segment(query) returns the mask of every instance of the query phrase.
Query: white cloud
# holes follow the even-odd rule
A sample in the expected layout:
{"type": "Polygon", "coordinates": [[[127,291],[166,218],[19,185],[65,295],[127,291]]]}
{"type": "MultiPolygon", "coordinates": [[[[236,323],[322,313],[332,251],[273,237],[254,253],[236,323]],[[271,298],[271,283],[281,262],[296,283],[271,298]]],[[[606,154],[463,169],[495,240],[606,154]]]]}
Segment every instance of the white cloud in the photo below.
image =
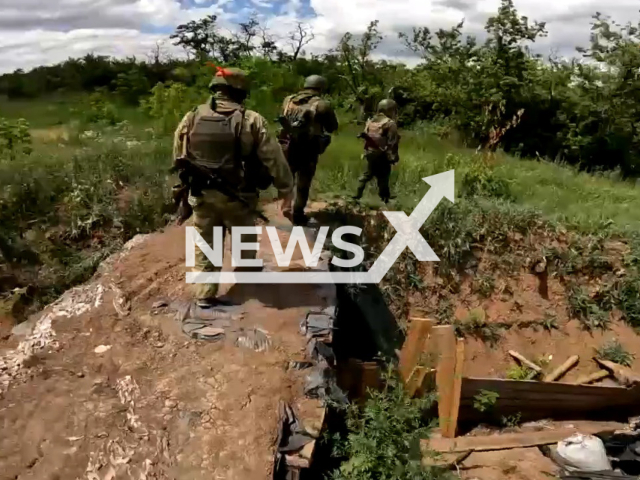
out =
{"type": "MultiPolygon", "coordinates": [[[[172,31],[178,24],[210,14],[217,14],[222,25],[228,27],[238,12],[245,13],[256,7],[263,12],[276,5],[276,0],[223,0],[167,0],[54,0],[50,2],[39,0],[0,0],[0,72],[52,63],[88,53],[122,56],[147,54],[159,39],[165,39],[169,36],[147,31],[172,31]],[[199,8],[185,8],[187,4],[199,8]]],[[[401,0],[397,2],[386,0],[284,0],[284,4],[278,0],[280,14],[267,16],[269,27],[282,39],[311,6],[316,15],[306,19],[314,28],[315,40],[306,50],[318,53],[335,46],[344,32],[361,33],[370,21],[378,19],[387,39],[380,49],[380,56],[389,59],[407,60],[407,55],[397,38],[398,32],[425,25],[433,29],[450,26],[465,18],[466,33],[482,35],[485,20],[497,11],[499,0],[401,0]]],[[[622,22],[638,18],[638,0],[608,0],[604,6],[600,0],[514,0],[519,11],[531,19],[547,22],[549,36],[536,44],[535,49],[543,53],[554,49],[565,55],[573,54],[574,46],[588,42],[590,18],[598,9],[622,22]]],[[[167,41],[174,54],[180,52],[167,41]]]]}

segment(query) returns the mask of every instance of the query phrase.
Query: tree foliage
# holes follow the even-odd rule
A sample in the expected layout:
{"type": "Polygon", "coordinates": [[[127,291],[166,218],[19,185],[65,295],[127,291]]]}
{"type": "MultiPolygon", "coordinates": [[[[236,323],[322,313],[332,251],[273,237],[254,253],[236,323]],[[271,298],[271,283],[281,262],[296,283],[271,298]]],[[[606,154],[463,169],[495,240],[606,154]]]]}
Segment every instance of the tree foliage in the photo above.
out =
{"type": "Polygon", "coordinates": [[[400,121],[405,127],[429,121],[442,135],[454,132],[470,146],[502,150],[525,157],[544,157],[574,164],[586,170],[619,170],[623,176],[640,176],[640,138],[637,131],[640,120],[640,25],[619,24],[598,12],[593,17],[590,46],[578,50],[579,59],[544,58],[531,53],[531,45],[546,34],[546,24],[520,15],[511,0],[502,0],[497,12],[485,23],[486,39],[482,41],[464,34],[464,22],[435,30],[424,24],[399,35],[403,44],[422,60],[415,68],[379,59],[378,48],[384,40],[376,19],[368,24],[362,33],[345,32],[336,47],[321,55],[306,55],[305,50],[315,36],[310,26],[300,22],[283,38],[276,37],[255,15],[240,23],[234,32],[222,30],[214,14],[179,25],[170,39],[188,53],[188,60],[171,59],[155,51],[147,61],[121,60],[92,55],[50,66],[0,76],[0,93],[12,98],[29,97],[60,91],[90,91],[106,87],[123,101],[134,105],[147,97],[155,85],[179,82],[186,88],[204,89],[212,72],[205,64],[241,66],[250,70],[255,86],[249,101],[254,108],[272,110],[288,93],[300,87],[304,76],[321,73],[329,80],[328,93],[338,107],[355,111],[360,121],[370,115],[381,98],[392,97],[401,105],[400,121]]]}

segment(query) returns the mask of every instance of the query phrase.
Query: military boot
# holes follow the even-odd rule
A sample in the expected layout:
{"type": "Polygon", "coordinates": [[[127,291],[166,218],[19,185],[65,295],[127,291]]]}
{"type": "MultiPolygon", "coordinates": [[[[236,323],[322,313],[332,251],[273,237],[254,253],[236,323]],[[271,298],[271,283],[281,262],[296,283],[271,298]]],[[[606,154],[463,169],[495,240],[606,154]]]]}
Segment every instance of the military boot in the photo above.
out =
{"type": "Polygon", "coordinates": [[[360,186],[357,190],[355,195],[353,196],[352,197],[353,200],[358,201],[362,198],[364,191],[365,188],[362,186],[360,186]]]}

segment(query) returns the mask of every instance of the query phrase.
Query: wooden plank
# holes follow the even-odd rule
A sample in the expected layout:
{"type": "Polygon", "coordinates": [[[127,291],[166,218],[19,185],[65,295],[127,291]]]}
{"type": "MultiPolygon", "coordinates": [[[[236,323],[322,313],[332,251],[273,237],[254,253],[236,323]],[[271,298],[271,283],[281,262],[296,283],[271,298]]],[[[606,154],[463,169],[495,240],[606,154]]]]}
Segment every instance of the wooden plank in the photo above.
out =
{"type": "Polygon", "coordinates": [[[465,347],[464,339],[458,339],[456,347],[456,359],[453,385],[451,411],[450,415],[451,419],[448,426],[446,437],[453,438],[457,435],[457,427],[459,412],[461,401],[461,392],[463,371],[465,356],[464,357],[465,347]]]}
{"type": "Polygon", "coordinates": [[[435,323],[431,320],[420,318],[412,318],[411,321],[408,334],[400,353],[399,366],[399,371],[402,379],[407,382],[414,368],[419,365],[420,358],[423,352],[426,341],[435,323]]]}
{"type": "Polygon", "coordinates": [[[553,444],[563,440],[576,433],[591,435],[604,434],[624,429],[626,425],[614,422],[595,422],[576,428],[562,428],[555,430],[551,430],[493,435],[472,437],[473,436],[459,437],[454,439],[446,438],[434,438],[420,441],[422,448],[444,453],[461,453],[469,451],[480,452],[504,450],[518,448],[527,448],[553,444]]]}
{"type": "Polygon", "coordinates": [[[529,368],[533,370],[539,374],[542,373],[542,368],[529,360],[525,357],[516,351],[510,350],[508,353],[515,359],[529,368]]]}
{"type": "Polygon", "coordinates": [[[513,396],[519,397],[523,395],[534,394],[538,393],[546,395],[557,394],[563,394],[574,395],[579,394],[591,397],[597,396],[609,398],[630,390],[623,387],[593,386],[589,385],[579,386],[568,383],[557,382],[549,383],[530,381],[524,381],[488,378],[479,378],[465,377],[463,380],[463,396],[472,390],[493,390],[503,395],[509,393],[513,396]]]}
{"type": "Polygon", "coordinates": [[[608,387],[585,385],[577,385],[554,382],[536,382],[494,379],[484,379],[464,378],[462,384],[461,403],[459,421],[486,421],[490,416],[493,421],[503,416],[520,415],[522,421],[533,421],[547,418],[554,419],[607,419],[616,420],[624,416],[640,414],[640,385],[634,388],[608,387]],[[498,395],[496,403],[489,411],[481,412],[474,408],[474,398],[483,390],[494,392],[498,395]]]}
{"type": "Polygon", "coordinates": [[[433,347],[437,348],[438,358],[436,369],[436,383],[438,398],[438,405],[439,423],[443,435],[450,437],[451,433],[452,409],[454,401],[454,379],[456,363],[456,344],[455,331],[452,325],[433,327],[433,347]]]}
{"type": "Polygon", "coordinates": [[[362,362],[361,389],[361,393],[364,399],[367,397],[367,393],[369,389],[374,390],[379,390],[381,386],[381,374],[379,365],[373,362],[362,362]]]}
{"type": "Polygon", "coordinates": [[[624,385],[628,386],[632,386],[640,383],[640,376],[632,370],[624,366],[608,361],[599,359],[598,357],[593,359],[603,368],[607,370],[613,374],[617,381],[624,385]]]}
{"type": "Polygon", "coordinates": [[[606,370],[600,370],[592,374],[583,376],[578,378],[573,384],[578,385],[583,385],[587,384],[592,383],[605,378],[609,376],[610,372],[606,370]]]}
{"type": "Polygon", "coordinates": [[[579,356],[576,355],[571,357],[564,363],[550,374],[544,377],[543,381],[548,382],[552,382],[557,380],[566,374],[573,367],[578,364],[579,360],[579,356]]]}
{"type": "Polygon", "coordinates": [[[410,397],[414,397],[417,391],[421,385],[427,370],[426,367],[416,366],[413,370],[406,382],[407,393],[410,397]]]}

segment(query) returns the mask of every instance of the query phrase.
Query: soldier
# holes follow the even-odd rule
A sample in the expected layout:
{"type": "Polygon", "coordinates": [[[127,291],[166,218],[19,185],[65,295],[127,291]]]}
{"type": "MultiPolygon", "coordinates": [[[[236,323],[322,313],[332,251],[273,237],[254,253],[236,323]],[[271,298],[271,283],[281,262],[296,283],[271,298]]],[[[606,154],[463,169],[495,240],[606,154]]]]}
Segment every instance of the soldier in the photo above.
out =
{"type": "Polygon", "coordinates": [[[296,94],[287,97],[284,101],[280,121],[283,127],[279,135],[279,139],[295,180],[295,200],[292,195],[283,202],[283,212],[294,224],[305,225],[308,219],[304,212],[308,200],[310,187],[315,173],[319,156],[326,150],[331,140],[330,134],[336,131],[338,127],[338,120],[330,103],[320,97],[327,85],[326,79],[316,74],[306,78],[303,90],[296,94]]]}
{"type": "Polygon", "coordinates": [[[391,167],[399,161],[398,149],[400,139],[396,122],[397,106],[393,100],[385,99],[378,103],[377,114],[368,120],[364,132],[359,137],[365,139],[365,150],[363,157],[367,162],[367,168],[359,179],[359,185],[354,200],[360,200],[367,184],[375,177],[377,182],[379,195],[383,202],[388,203],[390,199],[389,178],[391,171],[391,167]]]}
{"type": "MultiPolygon", "coordinates": [[[[190,177],[188,204],[192,206],[195,227],[204,240],[212,244],[214,227],[255,226],[259,191],[268,188],[271,183],[278,189],[280,200],[291,194],[293,182],[292,174],[276,138],[270,134],[266,120],[256,112],[244,109],[243,104],[249,89],[247,76],[242,70],[219,68],[209,86],[212,93],[210,100],[187,113],[176,129],[174,143],[174,159],[186,158],[203,171],[212,173],[223,182],[224,189],[217,185],[213,188],[211,180],[198,173],[190,177]]],[[[206,309],[219,303],[217,299],[218,283],[206,284],[195,284],[197,304],[206,309]]],[[[196,249],[195,272],[215,272],[221,269],[212,265],[200,249],[196,249]]],[[[256,251],[242,250],[242,259],[255,259],[256,251]]],[[[257,243],[257,235],[243,235],[243,241],[257,243]]]]}

